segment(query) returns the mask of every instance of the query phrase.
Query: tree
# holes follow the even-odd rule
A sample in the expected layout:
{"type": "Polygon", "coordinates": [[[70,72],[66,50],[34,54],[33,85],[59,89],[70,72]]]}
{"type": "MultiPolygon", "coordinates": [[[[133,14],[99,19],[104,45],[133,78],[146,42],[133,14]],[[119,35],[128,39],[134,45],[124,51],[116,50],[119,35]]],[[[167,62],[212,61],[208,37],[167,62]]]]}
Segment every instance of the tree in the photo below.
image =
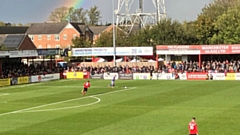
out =
{"type": "Polygon", "coordinates": [[[88,11],[83,9],[84,8],[77,8],[79,9],[75,9],[72,16],[71,17],[71,21],[76,22],[87,23],[87,20],[86,15],[88,11]]]}
{"type": "Polygon", "coordinates": [[[49,20],[55,22],[53,23],[66,22],[69,16],[69,8],[64,6],[62,7],[56,8],[53,12],[52,10],[50,17],[49,15],[49,20]]]}
{"type": "MultiPolygon", "coordinates": [[[[113,47],[113,29],[109,30],[111,31],[106,31],[102,33],[101,33],[100,37],[96,40],[96,45],[94,46],[101,47],[113,47]]],[[[127,36],[126,35],[122,30],[116,27],[115,28],[115,43],[117,47],[124,47],[129,46],[129,37],[127,36]]]]}
{"type": "Polygon", "coordinates": [[[73,43],[72,47],[75,48],[84,48],[91,47],[91,41],[87,40],[84,39],[80,37],[75,37],[77,38],[72,39],[72,45],[73,43]]]}
{"type": "Polygon", "coordinates": [[[4,51],[8,49],[3,45],[0,45],[0,51],[4,51]]]}
{"type": "Polygon", "coordinates": [[[95,7],[91,7],[87,14],[88,14],[89,22],[90,25],[97,25],[101,17],[100,15],[100,11],[97,6],[93,6],[95,7]]]}
{"type": "Polygon", "coordinates": [[[217,31],[213,36],[211,39],[211,42],[217,44],[236,44],[240,42],[240,13],[239,15],[240,9],[240,1],[235,7],[228,9],[228,11],[218,18],[218,19],[214,25],[215,25],[214,29],[217,31]]]}
{"type": "Polygon", "coordinates": [[[236,5],[239,0],[215,0],[215,1],[204,7],[201,12],[196,21],[196,26],[198,41],[199,41],[198,44],[212,44],[211,39],[215,33],[219,31],[214,28],[215,21],[216,22],[220,16],[227,12],[229,8],[231,8],[235,5],[236,5]]]}
{"type": "Polygon", "coordinates": [[[5,22],[1,21],[0,22],[0,26],[5,26],[5,22]]]}

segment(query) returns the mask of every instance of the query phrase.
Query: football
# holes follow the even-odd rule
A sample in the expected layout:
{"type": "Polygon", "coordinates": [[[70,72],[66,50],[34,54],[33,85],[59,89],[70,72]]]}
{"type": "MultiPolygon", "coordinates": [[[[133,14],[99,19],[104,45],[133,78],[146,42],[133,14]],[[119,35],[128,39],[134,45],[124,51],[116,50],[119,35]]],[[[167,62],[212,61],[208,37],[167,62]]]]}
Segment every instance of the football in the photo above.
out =
{"type": "Polygon", "coordinates": [[[127,86],[125,86],[125,89],[127,89],[127,86]]]}

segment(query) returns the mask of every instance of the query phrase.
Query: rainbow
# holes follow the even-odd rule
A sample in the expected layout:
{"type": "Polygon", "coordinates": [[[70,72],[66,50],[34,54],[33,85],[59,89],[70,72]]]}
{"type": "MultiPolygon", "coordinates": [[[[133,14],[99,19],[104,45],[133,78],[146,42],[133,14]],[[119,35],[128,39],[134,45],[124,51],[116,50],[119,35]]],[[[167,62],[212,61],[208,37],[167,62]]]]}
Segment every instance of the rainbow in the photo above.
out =
{"type": "Polygon", "coordinates": [[[66,2],[64,4],[65,6],[70,7],[74,7],[76,9],[77,8],[81,8],[79,7],[83,8],[88,5],[88,3],[91,1],[89,0],[65,0],[66,2]]]}

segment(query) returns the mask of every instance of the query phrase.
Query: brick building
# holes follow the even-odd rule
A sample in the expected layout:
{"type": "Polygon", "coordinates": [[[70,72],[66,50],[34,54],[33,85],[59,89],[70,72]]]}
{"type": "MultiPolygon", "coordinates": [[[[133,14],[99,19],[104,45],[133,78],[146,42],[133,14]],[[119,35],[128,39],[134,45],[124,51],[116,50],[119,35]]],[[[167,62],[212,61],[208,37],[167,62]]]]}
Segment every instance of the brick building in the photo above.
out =
{"type": "Polygon", "coordinates": [[[36,23],[31,25],[27,31],[27,33],[31,39],[38,49],[55,48],[69,48],[72,44],[72,39],[76,37],[80,37],[87,40],[93,41],[93,33],[89,28],[88,26],[82,23],[72,23],[65,22],[61,23],[36,23]]]}

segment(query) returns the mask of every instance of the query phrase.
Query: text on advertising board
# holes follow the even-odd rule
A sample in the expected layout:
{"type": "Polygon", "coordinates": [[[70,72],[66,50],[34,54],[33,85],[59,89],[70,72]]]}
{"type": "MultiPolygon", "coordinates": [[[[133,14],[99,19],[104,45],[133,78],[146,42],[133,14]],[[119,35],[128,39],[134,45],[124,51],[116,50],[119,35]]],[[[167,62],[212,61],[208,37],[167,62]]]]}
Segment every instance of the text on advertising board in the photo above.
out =
{"type": "Polygon", "coordinates": [[[18,84],[24,84],[29,83],[29,77],[18,77],[18,84]]]}
{"type": "Polygon", "coordinates": [[[0,86],[7,86],[11,85],[10,79],[0,79],[0,86]]]}
{"type": "MultiPolygon", "coordinates": [[[[113,56],[114,54],[114,48],[112,47],[106,47],[102,48],[73,48],[72,51],[72,56],[113,56]]],[[[117,47],[116,50],[116,55],[121,56],[132,56],[145,55],[152,56],[153,54],[153,47],[117,47]]]]}

